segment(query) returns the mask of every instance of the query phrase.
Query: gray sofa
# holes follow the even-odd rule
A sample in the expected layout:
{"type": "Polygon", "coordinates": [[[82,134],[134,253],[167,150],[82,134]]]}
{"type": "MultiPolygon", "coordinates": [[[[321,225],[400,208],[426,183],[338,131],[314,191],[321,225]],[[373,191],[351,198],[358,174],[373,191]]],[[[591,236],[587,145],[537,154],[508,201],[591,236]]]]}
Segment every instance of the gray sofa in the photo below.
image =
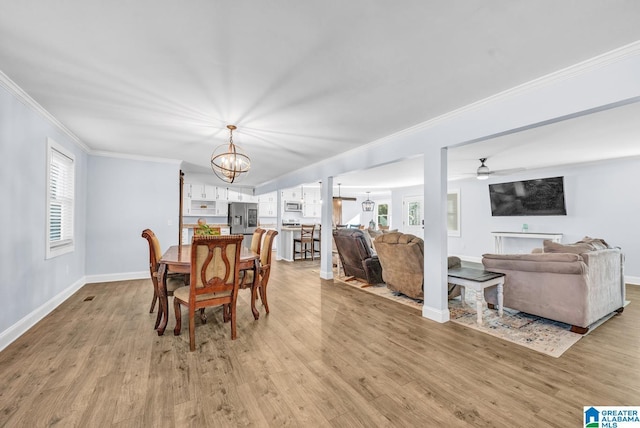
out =
{"type": "MultiPolygon", "coordinates": [[[[592,249],[579,243],[571,245],[553,244],[545,242],[544,252],[511,255],[497,254],[484,254],[482,261],[486,270],[505,273],[504,296],[504,306],[527,313],[570,324],[573,332],[586,333],[590,325],[614,311],[622,312],[625,300],[625,288],[623,271],[624,257],[619,248],[592,249]]],[[[491,305],[497,305],[497,294],[496,287],[485,289],[485,300],[491,305]]]]}

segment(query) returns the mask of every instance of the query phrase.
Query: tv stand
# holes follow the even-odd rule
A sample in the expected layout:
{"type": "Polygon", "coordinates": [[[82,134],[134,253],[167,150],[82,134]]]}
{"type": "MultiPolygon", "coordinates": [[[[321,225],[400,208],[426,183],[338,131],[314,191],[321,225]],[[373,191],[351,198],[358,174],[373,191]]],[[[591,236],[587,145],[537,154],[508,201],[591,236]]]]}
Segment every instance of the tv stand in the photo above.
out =
{"type": "Polygon", "coordinates": [[[562,233],[541,233],[519,232],[490,232],[494,238],[494,250],[496,254],[504,254],[503,242],[503,238],[511,238],[534,239],[549,239],[555,242],[560,243],[563,235],[562,233]]]}

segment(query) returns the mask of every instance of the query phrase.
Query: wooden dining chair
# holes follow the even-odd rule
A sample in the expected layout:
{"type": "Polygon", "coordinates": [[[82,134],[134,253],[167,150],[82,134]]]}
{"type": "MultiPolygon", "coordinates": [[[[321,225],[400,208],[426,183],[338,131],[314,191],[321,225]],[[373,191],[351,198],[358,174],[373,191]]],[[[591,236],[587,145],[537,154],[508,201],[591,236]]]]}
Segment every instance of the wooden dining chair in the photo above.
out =
{"type": "MultiPolygon", "coordinates": [[[[150,275],[154,289],[151,305],[149,313],[153,313],[158,299],[157,291],[159,288],[159,280],[158,275],[159,261],[162,256],[162,253],[159,241],[153,231],[149,229],[144,229],[141,236],[148,241],[149,249],[149,265],[150,275]]],[[[167,296],[171,296],[176,289],[185,285],[189,281],[184,274],[167,274],[167,296]]],[[[155,330],[157,328],[160,322],[162,314],[158,310],[158,314],[154,328],[155,330]]]]}
{"type": "MultiPolygon", "coordinates": [[[[270,273],[273,244],[275,237],[278,233],[276,230],[268,230],[266,232],[260,255],[260,265],[258,283],[260,298],[267,314],[269,313],[269,309],[266,291],[270,273]]],[[[254,271],[252,270],[246,270],[242,279],[242,283],[241,288],[249,288],[253,285],[254,271]]]]}
{"type": "Polygon", "coordinates": [[[191,270],[189,286],[181,287],[174,291],[174,305],[176,320],[174,335],[180,335],[181,329],[181,305],[188,307],[190,352],[195,350],[195,311],[211,306],[223,305],[223,322],[231,321],[231,336],[232,340],[236,338],[236,304],[239,287],[239,269],[240,255],[243,235],[210,236],[193,236],[191,251],[191,270]]]}
{"type": "Polygon", "coordinates": [[[300,258],[301,260],[304,254],[304,259],[308,258],[307,257],[307,253],[311,255],[311,259],[314,260],[315,253],[314,250],[314,242],[315,224],[302,224],[301,227],[301,231],[300,238],[294,238],[294,260],[295,258],[295,254],[300,254],[300,258]],[[296,248],[296,244],[299,244],[299,252],[296,248]]]}
{"type": "Polygon", "coordinates": [[[265,229],[257,228],[256,228],[252,236],[252,238],[250,246],[251,251],[256,252],[254,253],[260,254],[262,242],[262,239],[263,235],[266,231],[265,229]]]}

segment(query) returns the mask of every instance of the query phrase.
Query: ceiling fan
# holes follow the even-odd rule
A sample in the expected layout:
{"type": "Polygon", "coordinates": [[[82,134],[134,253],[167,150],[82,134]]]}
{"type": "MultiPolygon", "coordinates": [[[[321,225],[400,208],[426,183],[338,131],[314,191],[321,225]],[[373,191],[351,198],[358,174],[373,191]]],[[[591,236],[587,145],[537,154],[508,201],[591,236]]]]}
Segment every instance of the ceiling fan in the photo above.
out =
{"type": "Polygon", "coordinates": [[[524,168],[514,168],[505,170],[495,171],[491,171],[485,163],[488,158],[479,158],[480,164],[476,172],[476,178],[479,180],[484,180],[488,179],[490,175],[507,175],[526,170],[524,168]]]}
{"type": "Polygon", "coordinates": [[[354,197],[341,197],[340,189],[341,183],[338,183],[338,187],[339,193],[337,197],[335,196],[333,196],[334,201],[335,200],[344,201],[354,201],[358,200],[354,197]]]}

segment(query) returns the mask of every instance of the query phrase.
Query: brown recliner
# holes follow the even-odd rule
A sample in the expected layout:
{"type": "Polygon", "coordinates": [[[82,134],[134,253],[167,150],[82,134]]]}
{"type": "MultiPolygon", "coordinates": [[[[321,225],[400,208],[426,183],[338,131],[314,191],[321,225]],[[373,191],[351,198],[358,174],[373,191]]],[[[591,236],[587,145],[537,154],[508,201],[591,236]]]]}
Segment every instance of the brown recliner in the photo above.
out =
{"type": "MultiPolygon", "coordinates": [[[[415,299],[424,299],[423,285],[424,279],[424,240],[411,234],[404,234],[397,231],[380,235],[375,238],[374,243],[382,268],[382,274],[384,281],[389,289],[398,292],[415,299]]],[[[451,255],[448,259],[448,268],[461,267],[461,260],[457,257],[451,255]]],[[[460,288],[456,286],[449,286],[448,297],[452,298],[460,295],[460,288]]]]}
{"type": "Polygon", "coordinates": [[[333,232],[334,241],[346,276],[352,276],[365,281],[370,284],[377,284],[383,282],[382,275],[382,269],[378,257],[374,254],[369,246],[362,230],[356,229],[335,229],[333,232]]]}

